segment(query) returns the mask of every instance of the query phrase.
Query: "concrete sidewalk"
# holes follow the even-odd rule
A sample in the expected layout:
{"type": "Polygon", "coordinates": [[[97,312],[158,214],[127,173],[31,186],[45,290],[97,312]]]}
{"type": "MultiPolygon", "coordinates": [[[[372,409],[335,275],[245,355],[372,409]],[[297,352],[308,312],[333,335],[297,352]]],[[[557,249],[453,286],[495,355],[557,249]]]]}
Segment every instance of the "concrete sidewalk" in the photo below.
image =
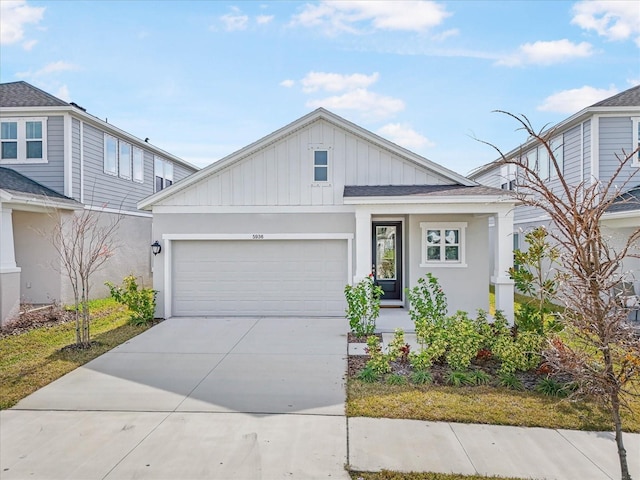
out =
{"type": "MultiPolygon", "coordinates": [[[[378,471],[382,470],[474,474],[553,480],[613,480],[621,478],[614,436],[612,432],[591,432],[503,426],[356,417],[348,419],[349,445],[349,464],[352,469],[358,471],[378,471]]],[[[633,478],[640,478],[640,434],[625,434],[624,439],[629,466],[633,478]]]]}

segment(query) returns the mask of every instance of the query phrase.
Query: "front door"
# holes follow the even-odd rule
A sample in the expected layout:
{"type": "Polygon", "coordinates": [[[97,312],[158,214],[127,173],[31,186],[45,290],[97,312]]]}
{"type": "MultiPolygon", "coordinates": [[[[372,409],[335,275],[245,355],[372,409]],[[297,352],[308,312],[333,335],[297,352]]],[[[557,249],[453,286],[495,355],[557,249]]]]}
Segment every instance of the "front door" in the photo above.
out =
{"type": "Polygon", "coordinates": [[[376,284],[382,288],[384,292],[381,300],[400,300],[402,296],[402,222],[374,222],[372,225],[372,233],[373,273],[376,284]]]}

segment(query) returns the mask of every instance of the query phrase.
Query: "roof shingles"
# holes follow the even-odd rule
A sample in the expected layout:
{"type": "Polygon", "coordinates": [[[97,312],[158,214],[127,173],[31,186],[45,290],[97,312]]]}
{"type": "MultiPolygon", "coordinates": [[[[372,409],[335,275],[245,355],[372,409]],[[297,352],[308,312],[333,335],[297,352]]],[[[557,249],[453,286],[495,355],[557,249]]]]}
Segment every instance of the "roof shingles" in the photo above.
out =
{"type": "Polygon", "coordinates": [[[8,108],[23,107],[68,107],[70,104],[33,86],[26,82],[22,81],[0,84],[0,107],[8,108]]]}

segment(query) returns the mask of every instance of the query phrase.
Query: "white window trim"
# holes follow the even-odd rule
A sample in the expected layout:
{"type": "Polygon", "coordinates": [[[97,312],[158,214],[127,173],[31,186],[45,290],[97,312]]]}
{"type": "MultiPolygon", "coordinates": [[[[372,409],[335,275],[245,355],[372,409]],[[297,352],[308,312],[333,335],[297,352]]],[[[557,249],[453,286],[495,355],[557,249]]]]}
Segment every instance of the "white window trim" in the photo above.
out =
{"type": "Polygon", "coordinates": [[[131,167],[132,175],[132,179],[135,183],[144,184],[144,151],[141,147],[132,146],[132,160],[131,167]],[[142,162],[141,167],[142,179],[137,179],[134,174],[135,168],[134,169],[135,159],[135,153],[140,151],[142,162]]]}
{"type": "Polygon", "coordinates": [[[131,143],[122,141],[118,139],[117,157],[118,171],[118,176],[123,179],[130,180],[132,179],[133,155],[133,146],[131,143]],[[129,148],[129,152],[128,171],[124,173],[121,168],[121,149],[123,144],[127,144],[129,148]]]}
{"type": "Polygon", "coordinates": [[[435,267],[456,268],[466,268],[466,234],[467,222],[420,222],[421,232],[421,262],[420,267],[425,268],[435,267]],[[427,260],[427,247],[426,234],[427,230],[438,230],[442,230],[446,229],[459,231],[459,239],[460,257],[458,261],[445,261],[447,260],[431,261],[427,260]]]}
{"type": "Polygon", "coordinates": [[[332,170],[332,146],[321,144],[312,144],[308,146],[311,153],[311,186],[331,186],[332,170]],[[327,151],[327,181],[319,181],[315,180],[315,151],[327,151]]]}
{"type": "Polygon", "coordinates": [[[154,175],[153,179],[154,191],[157,192],[165,189],[169,187],[170,185],[166,185],[167,180],[171,181],[171,185],[175,183],[174,176],[175,165],[171,161],[159,156],[154,156],[154,175]],[[163,185],[162,189],[158,190],[156,188],[156,177],[161,177],[163,180],[163,185]],[[156,169],[156,165],[158,162],[162,164],[162,171],[160,175],[157,173],[159,173],[156,169]],[[167,175],[167,165],[171,165],[171,176],[167,175]]]}
{"type": "MultiPolygon", "coordinates": [[[[632,151],[633,151],[640,146],[640,117],[631,117],[632,123],[632,151]]],[[[631,162],[631,166],[640,168],[640,150],[634,157],[631,162]]]]}
{"type": "MultiPolygon", "coordinates": [[[[0,119],[1,122],[17,122],[17,159],[0,159],[0,164],[41,164],[48,163],[47,148],[47,140],[48,134],[47,125],[48,117],[4,117],[0,119]],[[42,122],[42,159],[30,159],[26,158],[26,144],[27,140],[26,135],[26,122],[42,122]]],[[[36,139],[28,139],[32,140],[36,139]]]]}
{"type": "Polygon", "coordinates": [[[119,141],[117,137],[104,133],[103,158],[103,172],[108,175],[113,176],[118,176],[119,164],[119,141]],[[109,138],[115,140],[115,152],[116,156],[114,166],[115,164],[115,171],[111,171],[107,170],[107,141],[109,138]]]}

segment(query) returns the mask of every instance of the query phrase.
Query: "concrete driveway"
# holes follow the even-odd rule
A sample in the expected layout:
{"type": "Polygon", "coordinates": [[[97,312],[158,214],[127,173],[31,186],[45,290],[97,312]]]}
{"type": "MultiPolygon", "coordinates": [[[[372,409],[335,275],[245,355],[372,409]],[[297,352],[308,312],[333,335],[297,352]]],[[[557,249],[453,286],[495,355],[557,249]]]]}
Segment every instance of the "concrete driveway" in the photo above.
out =
{"type": "Polygon", "coordinates": [[[14,409],[0,412],[0,478],[147,479],[203,479],[350,478],[344,469],[347,459],[344,377],[346,365],[345,319],[263,318],[175,318],[164,322],[25,398],[14,409]]]}

